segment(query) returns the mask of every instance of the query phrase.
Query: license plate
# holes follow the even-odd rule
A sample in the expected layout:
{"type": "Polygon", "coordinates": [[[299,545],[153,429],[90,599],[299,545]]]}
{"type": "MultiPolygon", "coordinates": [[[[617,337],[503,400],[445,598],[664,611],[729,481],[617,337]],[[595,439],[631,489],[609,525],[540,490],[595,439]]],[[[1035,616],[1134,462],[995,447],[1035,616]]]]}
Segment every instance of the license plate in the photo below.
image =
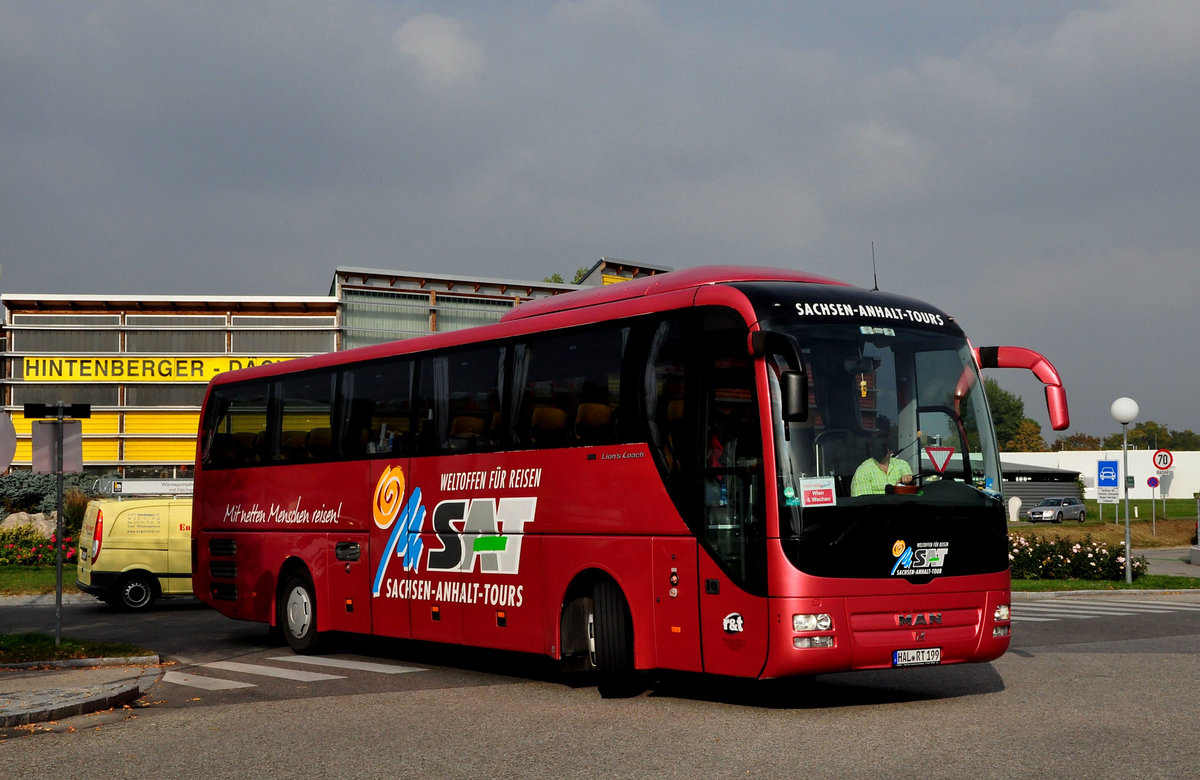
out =
{"type": "Polygon", "coordinates": [[[893,666],[906,666],[939,664],[941,660],[941,648],[922,648],[918,649],[895,650],[893,654],[893,666]]]}

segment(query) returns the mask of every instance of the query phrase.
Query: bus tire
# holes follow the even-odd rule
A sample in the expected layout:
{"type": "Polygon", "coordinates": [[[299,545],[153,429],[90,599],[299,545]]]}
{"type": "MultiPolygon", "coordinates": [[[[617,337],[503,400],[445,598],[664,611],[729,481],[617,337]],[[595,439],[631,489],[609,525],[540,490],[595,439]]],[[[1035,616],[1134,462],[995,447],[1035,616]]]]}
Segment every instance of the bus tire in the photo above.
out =
{"type": "Polygon", "coordinates": [[[304,572],[296,572],[288,576],[278,604],[277,624],[291,649],[298,654],[308,654],[316,652],[319,641],[319,637],[316,627],[316,602],[313,584],[310,577],[304,572]]]}
{"type": "Polygon", "coordinates": [[[133,572],[123,577],[118,584],[115,597],[111,603],[120,610],[124,611],[135,612],[148,610],[154,603],[158,596],[157,587],[153,577],[143,572],[133,572]]]}
{"type": "Polygon", "coordinates": [[[634,695],[639,692],[638,677],[633,662],[633,637],[631,616],[626,601],[616,584],[608,580],[601,580],[593,586],[593,599],[589,630],[592,638],[598,691],[603,698],[621,698],[634,695]]]}

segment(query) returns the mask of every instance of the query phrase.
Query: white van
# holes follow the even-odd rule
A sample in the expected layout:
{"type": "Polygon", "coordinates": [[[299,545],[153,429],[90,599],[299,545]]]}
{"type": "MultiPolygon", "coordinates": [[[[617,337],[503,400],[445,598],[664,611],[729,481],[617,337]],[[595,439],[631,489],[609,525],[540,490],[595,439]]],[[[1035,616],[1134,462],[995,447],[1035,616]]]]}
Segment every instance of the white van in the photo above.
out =
{"type": "Polygon", "coordinates": [[[78,542],[77,587],[117,608],[132,611],[148,609],[161,596],[192,595],[191,572],[191,539],[192,499],[186,497],[127,500],[94,500],[88,504],[78,542]]]}

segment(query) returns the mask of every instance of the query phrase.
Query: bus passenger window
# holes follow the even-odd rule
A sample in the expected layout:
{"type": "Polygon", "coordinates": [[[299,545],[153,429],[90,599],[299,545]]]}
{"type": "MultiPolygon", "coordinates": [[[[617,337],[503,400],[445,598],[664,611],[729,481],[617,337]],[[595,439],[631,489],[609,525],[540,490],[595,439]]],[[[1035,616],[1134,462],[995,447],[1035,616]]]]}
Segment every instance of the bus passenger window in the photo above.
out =
{"type": "Polygon", "coordinates": [[[612,443],[617,438],[614,426],[621,391],[620,380],[628,327],[580,328],[534,335],[527,344],[518,344],[514,351],[514,370],[517,392],[514,437],[518,446],[548,448],[612,443]]]}
{"type": "Polygon", "coordinates": [[[233,468],[251,465],[260,462],[259,450],[255,448],[257,435],[265,430],[267,423],[268,382],[253,382],[244,384],[221,386],[213,391],[204,425],[206,445],[203,455],[203,465],[210,468],[233,468]]]}
{"type": "Polygon", "coordinates": [[[341,391],[343,411],[343,418],[338,437],[343,457],[354,458],[407,453],[411,446],[410,426],[413,361],[405,359],[390,359],[352,367],[343,374],[341,391]]]}
{"type": "Polygon", "coordinates": [[[437,449],[448,452],[491,451],[501,445],[507,437],[502,417],[504,346],[493,344],[446,353],[442,356],[424,361],[421,368],[420,412],[418,418],[424,438],[434,430],[446,432],[445,438],[438,436],[437,449]]]}
{"type": "Polygon", "coordinates": [[[291,463],[296,463],[314,460],[309,447],[309,435],[314,429],[331,427],[331,419],[333,408],[335,373],[326,370],[302,374],[284,379],[277,383],[277,392],[282,428],[279,436],[278,449],[270,460],[291,463]]]}

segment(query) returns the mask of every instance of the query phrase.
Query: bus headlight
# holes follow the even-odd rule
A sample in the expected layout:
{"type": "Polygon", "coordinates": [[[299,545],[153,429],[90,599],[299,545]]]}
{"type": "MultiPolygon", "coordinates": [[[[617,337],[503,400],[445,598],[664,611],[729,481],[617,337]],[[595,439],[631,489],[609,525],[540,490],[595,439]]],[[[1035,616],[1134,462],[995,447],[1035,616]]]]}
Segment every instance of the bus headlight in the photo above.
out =
{"type": "Polygon", "coordinates": [[[994,612],[994,621],[1009,621],[1011,618],[1010,606],[1007,604],[1002,604],[997,606],[994,612]]]}
{"type": "Polygon", "coordinates": [[[793,615],[793,630],[797,632],[818,631],[829,631],[832,627],[832,620],[830,615],[822,613],[823,614],[797,614],[793,615]]]}

